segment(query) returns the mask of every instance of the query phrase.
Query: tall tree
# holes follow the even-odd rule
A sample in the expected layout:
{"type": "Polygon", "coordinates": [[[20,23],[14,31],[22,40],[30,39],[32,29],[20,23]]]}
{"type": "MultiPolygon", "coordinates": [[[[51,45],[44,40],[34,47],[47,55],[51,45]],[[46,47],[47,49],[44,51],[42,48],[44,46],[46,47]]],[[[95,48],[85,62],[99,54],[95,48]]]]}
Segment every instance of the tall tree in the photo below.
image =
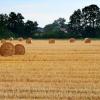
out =
{"type": "Polygon", "coordinates": [[[78,36],[85,37],[96,37],[96,29],[94,28],[99,27],[100,23],[100,10],[98,6],[96,5],[90,5],[85,7],[81,10],[79,9],[73,13],[70,17],[70,20],[68,24],[68,31],[69,33],[74,35],[75,36],[80,35],[78,36]]]}
{"type": "Polygon", "coordinates": [[[80,9],[76,10],[78,11],[74,11],[74,12],[70,17],[70,22],[69,22],[72,28],[79,28],[81,25],[82,18],[82,14],[80,9]]]}
{"type": "Polygon", "coordinates": [[[66,20],[64,18],[60,18],[56,20],[55,20],[53,24],[54,24],[61,28],[64,28],[66,20]]]}
{"type": "Polygon", "coordinates": [[[12,31],[16,36],[17,37],[23,36],[24,34],[24,21],[23,20],[24,18],[20,13],[16,14],[15,12],[11,12],[9,15],[8,24],[8,29],[12,31]]]}
{"type": "Polygon", "coordinates": [[[99,7],[96,5],[89,5],[91,6],[86,6],[86,7],[82,9],[83,18],[84,24],[85,27],[89,26],[93,28],[95,28],[96,25],[97,27],[96,23],[98,15],[98,14],[100,11],[99,12],[99,7]]]}
{"type": "Polygon", "coordinates": [[[60,18],[56,20],[51,24],[49,24],[44,27],[44,33],[45,31],[44,37],[49,38],[65,38],[66,36],[66,34],[63,30],[62,32],[62,28],[65,28],[66,24],[65,23],[66,20],[64,18],[60,18]]]}
{"type": "Polygon", "coordinates": [[[68,33],[71,33],[67,36],[71,37],[75,37],[76,38],[81,37],[81,34],[83,30],[82,25],[82,13],[80,9],[79,9],[75,11],[74,12],[70,17],[70,20],[68,24],[68,33]]]}
{"type": "Polygon", "coordinates": [[[0,38],[7,38],[13,36],[14,36],[14,34],[8,30],[7,26],[8,22],[8,16],[5,14],[0,14],[0,38]]]}
{"type": "Polygon", "coordinates": [[[38,24],[35,20],[35,22],[28,20],[25,24],[25,37],[34,37],[34,33],[36,33],[38,24]]]}
{"type": "Polygon", "coordinates": [[[16,29],[17,21],[16,22],[17,16],[15,12],[11,12],[9,15],[8,24],[8,28],[14,33],[16,33],[16,29]]]}
{"type": "Polygon", "coordinates": [[[24,18],[21,13],[18,13],[17,16],[16,22],[17,20],[16,29],[17,37],[24,37],[24,21],[23,20],[24,18]]]}

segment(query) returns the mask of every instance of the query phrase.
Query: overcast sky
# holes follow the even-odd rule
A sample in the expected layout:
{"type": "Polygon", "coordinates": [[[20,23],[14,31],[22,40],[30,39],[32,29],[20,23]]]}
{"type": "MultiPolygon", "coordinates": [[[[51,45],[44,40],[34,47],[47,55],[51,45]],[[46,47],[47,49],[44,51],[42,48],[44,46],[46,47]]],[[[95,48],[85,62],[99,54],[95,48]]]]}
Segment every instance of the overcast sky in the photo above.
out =
{"type": "Polygon", "coordinates": [[[54,20],[59,18],[60,17],[64,17],[67,21],[68,23],[69,17],[73,12],[73,11],[78,9],[79,8],[83,8],[85,6],[92,4],[97,4],[100,8],[100,0],[1,0],[0,3],[0,13],[6,13],[8,14],[13,11],[17,13],[18,12],[22,13],[22,14],[25,18],[25,20],[29,20],[28,19],[33,21],[37,21],[39,24],[39,26],[43,27],[45,25],[53,22],[54,20]]]}

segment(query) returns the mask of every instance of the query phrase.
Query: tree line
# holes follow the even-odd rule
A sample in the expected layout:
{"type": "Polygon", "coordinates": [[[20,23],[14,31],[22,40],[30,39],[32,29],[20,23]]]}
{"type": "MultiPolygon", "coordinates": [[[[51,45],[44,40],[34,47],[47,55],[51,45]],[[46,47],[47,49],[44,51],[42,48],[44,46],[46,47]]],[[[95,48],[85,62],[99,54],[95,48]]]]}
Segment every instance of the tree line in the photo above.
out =
{"type": "Polygon", "coordinates": [[[83,38],[87,37],[92,38],[100,38],[100,8],[96,5],[93,4],[85,7],[81,9],[75,10],[71,16],[70,15],[69,22],[67,23],[65,18],[60,18],[54,21],[53,23],[47,25],[46,24],[44,28],[38,27],[38,25],[37,21],[34,21],[28,20],[25,22],[24,23],[24,18],[21,13],[19,13],[11,12],[9,15],[5,14],[0,14],[0,38],[7,38],[12,37],[16,38],[21,37],[26,38],[30,37],[35,38],[68,38],[72,37],[77,38],[83,38]]]}
{"type": "Polygon", "coordinates": [[[33,37],[33,35],[37,30],[38,23],[35,21],[34,22],[30,20],[28,20],[25,22],[24,23],[24,18],[21,13],[17,13],[17,15],[15,12],[11,12],[9,15],[5,14],[0,14],[0,38],[4,38],[15,37],[13,38],[21,37],[25,38],[29,37],[33,37]]]}

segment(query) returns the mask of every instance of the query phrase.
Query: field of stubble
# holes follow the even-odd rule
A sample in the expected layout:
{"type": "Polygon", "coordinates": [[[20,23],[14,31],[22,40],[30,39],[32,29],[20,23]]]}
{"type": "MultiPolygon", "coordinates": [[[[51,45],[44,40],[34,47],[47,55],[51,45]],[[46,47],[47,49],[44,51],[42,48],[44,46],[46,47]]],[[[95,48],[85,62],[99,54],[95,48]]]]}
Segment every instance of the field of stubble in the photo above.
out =
{"type": "Polygon", "coordinates": [[[18,43],[22,43],[25,47],[26,49],[26,54],[22,56],[15,56],[15,55],[11,57],[1,57],[0,55],[0,100],[100,100],[100,41],[94,41],[93,40],[91,44],[86,44],[82,41],[78,41],[74,43],[70,44],[68,41],[64,40],[57,40],[55,44],[49,44],[47,40],[34,40],[33,39],[32,44],[26,44],[25,41],[21,42],[15,41],[13,41],[14,44],[18,43]]]}

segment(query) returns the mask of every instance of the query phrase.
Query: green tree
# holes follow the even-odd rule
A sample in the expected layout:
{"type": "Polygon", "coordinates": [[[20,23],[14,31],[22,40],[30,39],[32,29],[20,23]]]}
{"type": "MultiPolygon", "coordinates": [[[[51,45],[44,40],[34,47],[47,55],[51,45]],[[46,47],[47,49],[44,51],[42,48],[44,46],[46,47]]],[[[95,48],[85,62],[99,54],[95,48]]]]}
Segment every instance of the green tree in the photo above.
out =
{"type": "Polygon", "coordinates": [[[100,11],[99,12],[99,7],[96,5],[89,5],[91,6],[86,6],[86,7],[82,9],[83,18],[83,22],[85,23],[83,23],[85,27],[89,26],[93,28],[95,28],[97,25],[96,21],[98,20],[97,17],[98,19],[98,14],[100,11]]]}
{"type": "Polygon", "coordinates": [[[18,13],[17,16],[16,22],[17,20],[16,29],[17,37],[24,37],[25,33],[24,35],[24,20],[23,22],[24,18],[21,13],[18,13]]]}
{"type": "Polygon", "coordinates": [[[52,23],[58,26],[60,28],[64,28],[65,26],[65,22],[67,21],[63,18],[60,18],[56,20],[52,23]]]}
{"type": "Polygon", "coordinates": [[[0,14],[0,38],[8,38],[14,36],[14,35],[10,30],[9,31],[7,27],[8,21],[8,16],[5,14],[0,14]]]}
{"type": "Polygon", "coordinates": [[[47,38],[65,38],[66,36],[66,34],[63,30],[62,32],[62,28],[65,28],[66,24],[65,26],[65,22],[66,20],[64,18],[60,18],[56,20],[51,24],[49,24],[44,27],[44,34],[45,32],[44,37],[47,38]]]}
{"type": "Polygon", "coordinates": [[[22,36],[23,38],[24,34],[24,21],[23,20],[24,18],[20,13],[16,14],[15,12],[11,12],[9,15],[8,22],[8,29],[14,33],[16,37],[21,37],[22,36]]]}
{"type": "Polygon", "coordinates": [[[37,31],[37,28],[38,24],[35,20],[35,22],[28,20],[25,24],[25,37],[34,37],[34,35],[37,31]]]}
{"type": "Polygon", "coordinates": [[[70,20],[68,24],[68,31],[69,35],[73,36],[72,35],[74,36],[72,37],[98,37],[97,34],[99,32],[97,32],[99,28],[98,27],[100,26],[100,10],[98,6],[96,5],[91,5],[84,7],[81,11],[79,8],[76,12],[75,10],[74,13],[70,16],[70,20]],[[97,27],[98,29],[96,30],[97,27]]]}
{"type": "Polygon", "coordinates": [[[81,34],[83,30],[82,25],[82,13],[80,9],[79,9],[75,11],[74,12],[70,17],[70,20],[68,24],[68,37],[73,37],[78,38],[82,36],[81,34]]]}

